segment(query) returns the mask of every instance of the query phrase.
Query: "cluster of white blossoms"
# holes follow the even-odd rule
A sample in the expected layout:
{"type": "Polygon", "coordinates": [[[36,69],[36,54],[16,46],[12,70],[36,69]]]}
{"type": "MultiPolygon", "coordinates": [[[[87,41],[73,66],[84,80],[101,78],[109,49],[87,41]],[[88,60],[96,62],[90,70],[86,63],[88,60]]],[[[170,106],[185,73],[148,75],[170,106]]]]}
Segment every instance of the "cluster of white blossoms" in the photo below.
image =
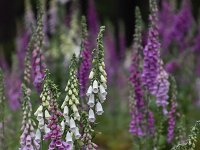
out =
{"type": "MultiPolygon", "coordinates": [[[[47,120],[49,120],[50,116],[48,109],[49,105],[49,102],[52,97],[52,94],[49,87],[48,79],[44,79],[44,83],[43,90],[40,96],[40,97],[42,101],[42,105],[40,105],[34,114],[35,115],[38,122],[38,128],[36,132],[36,135],[38,135],[38,139],[41,138],[41,131],[45,133],[47,133],[51,130],[47,127],[47,120]]],[[[46,76],[45,78],[47,78],[46,76]]]]}
{"type": "Polygon", "coordinates": [[[80,115],[77,106],[77,105],[81,104],[79,102],[79,91],[77,75],[77,66],[76,57],[74,54],[72,59],[69,73],[70,77],[67,83],[67,85],[65,89],[66,93],[67,93],[64,101],[61,107],[63,110],[63,115],[65,119],[61,122],[62,130],[63,131],[64,131],[66,127],[67,132],[66,139],[67,143],[72,144],[74,140],[73,139],[78,140],[81,136],[79,132],[79,128],[76,123],[80,121],[80,115]]]}
{"type": "Polygon", "coordinates": [[[95,55],[92,64],[92,69],[89,75],[89,80],[90,78],[91,83],[87,91],[86,95],[88,96],[88,100],[87,104],[88,104],[90,108],[89,111],[89,116],[88,118],[90,122],[94,122],[96,118],[95,119],[95,113],[97,114],[98,115],[102,115],[103,111],[102,104],[106,99],[107,92],[106,91],[107,87],[106,82],[107,84],[107,75],[105,70],[104,55],[104,50],[102,41],[103,33],[106,27],[102,26],[98,35],[97,42],[97,48],[98,49],[94,50],[95,55]],[[94,109],[95,111],[95,112],[94,114],[94,109]]]}

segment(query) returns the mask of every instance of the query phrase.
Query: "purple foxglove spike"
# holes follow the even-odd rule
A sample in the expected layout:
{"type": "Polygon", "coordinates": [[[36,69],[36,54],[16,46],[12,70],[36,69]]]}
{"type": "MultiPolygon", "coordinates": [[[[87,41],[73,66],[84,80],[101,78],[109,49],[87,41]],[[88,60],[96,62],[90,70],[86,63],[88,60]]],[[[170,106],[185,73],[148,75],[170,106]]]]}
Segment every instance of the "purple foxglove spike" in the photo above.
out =
{"type": "Polygon", "coordinates": [[[88,78],[91,66],[91,53],[89,49],[88,48],[88,42],[86,39],[84,42],[85,47],[84,45],[85,48],[82,52],[81,50],[82,61],[80,66],[79,75],[80,90],[80,94],[81,96],[85,96],[87,84],[88,82],[88,78]]]}

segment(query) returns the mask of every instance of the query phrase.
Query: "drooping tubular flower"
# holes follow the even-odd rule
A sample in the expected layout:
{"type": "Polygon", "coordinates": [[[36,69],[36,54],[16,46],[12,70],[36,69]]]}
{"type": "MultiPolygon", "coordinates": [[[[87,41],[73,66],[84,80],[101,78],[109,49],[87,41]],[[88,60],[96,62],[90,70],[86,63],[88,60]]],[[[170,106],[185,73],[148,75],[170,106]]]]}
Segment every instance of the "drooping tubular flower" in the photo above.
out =
{"type": "Polygon", "coordinates": [[[88,83],[88,79],[89,71],[91,67],[91,51],[89,50],[88,39],[87,26],[85,17],[83,15],[82,20],[82,39],[81,52],[80,56],[81,58],[81,62],[78,74],[79,78],[80,88],[80,96],[85,96],[87,83],[88,83]]]}
{"type": "Polygon", "coordinates": [[[40,146],[39,142],[41,141],[36,140],[36,136],[34,132],[33,122],[31,118],[32,114],[32,106],[30,102],[30,98],[31,90],[24,85],[26,84],[22,84],[23,98],[22,102],[23,102],[22,106],[23,114],[22,129],[21,127],[22,133],[22,134],[20,138],[20,150],[39,150],[40,146]]]}
{"type": "Polygon", "coordinates": [[[160,49],[159,36],[157,24],[158,19],[157,17],[157,13],[158,11],[156,2],[154,0],[150,0],[150,4],[151,12],[149,18],[149,19],[151,23],[150,27],[148,31],[148,38],[147,43],[145,47],[143,52],[144,54],[143,70],[142,75],[142,80],[144,85],[147,89],[153,95],[155,95],[157,91],[157,76],[159,72],[159,59],[160,55],[159,51],[160,49]]]}
{"type": "Polygon", "coordinates": [[[66,137],[66,141],[68,144],[72,144],[81,137],[80,133],[79,132],[79,126],[78,124],[80,120],[80,116],[78,108],[79,102],[79,83],[77,77],[77,62],[75,54],[74,54],[72,58],[70,67],[69,71],[69,75],[70,77],[67,83],[67,85],[65,89],[66,93],[66,96],[64,101],[61,107],[63,110],[64,121],[63,123],[68,126],[66,126],[66,133],[67,133],[66,137]]]}
{"type": "Polygon", "coordinates": [[[49,83],[48,88],[48,97],[50,97],[46,99],[48,99],[49,106],[48,107],[48,111],[50,114],[46,113],[48,114],[46,117],[48,116],[47,125],[48,130],[45,134],[44,136],[44,140],[49,140],[51,141],[48,149],[51,150],[55,149],[62,150],[69,150],[71,149],[69,144],[63,140],[62,139],[62,128],[59,121],[62,116],[62,113],[59,111],[58,106],[57,100],[59,97],[59,95],[57,87],[50,79],[47,79],[49,83]]]}
{"type": "Polygon", "coordinates": [[[4,129],[5,125],[4,123],[5,121],[5,100],[4,85],[4,79],[3,72],[0,67],[0,146],[1,148],[6,149],[5,138],[5,127],[4,129]]]}
{"type": "Polygon", "coordinates": [[[44,55],[42,53],[43,43],[43,39],[44,35],[42,29],[43,27],[42,22],[42,18],[43,14],[41,11],[40,14],[38,18],[37,25],[35,33],[35,38],[34,40],[35,44],[33,45],[32,58],[33,77],[34,81],[33,80],[34,85],[38,92],[41,92],[42,81],[43,81],[45,73],[44,73],[46,66],[44,62],[44,55]]]}
{"type": "Polygon", "coordinates": [[[140,66],[141,62],[142,42],[142,21],[140,11],[138,7],[137,7],[135,12],[136,20],[135,30],[133,48],[132,63],[130,69],[130,74],[131,72],[129,79],[131,83],[132,86],[131,86],[134,90],[134,94],[129,97],[132,98],[134,97],[134,103],[130,109],[131,119],[129,131],[131,133],[138,136],[143,136],[145,131],[144,132],[145,126],[144,122],[145,116],[145,104],[143,98],[144,94],[143,93],[141,78],[141,70],[140,66]]]}
{"type": "Polygon", "coordinates": [[[97,115],[102,115],[103,111],[102,104],[106,99],[107,92],[106,91],[107,87],[106,82],[107,84],[107,75],[105,70],[104,57],[103,38],[103,33],[105,29],[105,26],[101,26],[100,29],[97,39],[97,47],[93,52],[94,57],[92,63],[92,69],[89,75],[90,83],[90,85],[88,89],[86,94],[88,97],[88,104],[90,108],[89,110],[89,114],[88,118],[90,122],[94,122],[95,120],[94,108],[97,115]]]}

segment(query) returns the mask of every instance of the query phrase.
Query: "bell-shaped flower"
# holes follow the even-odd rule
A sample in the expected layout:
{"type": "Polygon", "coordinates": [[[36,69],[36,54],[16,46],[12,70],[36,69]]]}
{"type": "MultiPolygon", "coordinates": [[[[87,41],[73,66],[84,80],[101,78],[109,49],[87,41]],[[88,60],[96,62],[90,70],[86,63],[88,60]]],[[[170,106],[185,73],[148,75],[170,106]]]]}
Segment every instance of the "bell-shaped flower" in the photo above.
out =
{"type": "Polygon", "coordinates": [[[107,91],[106,93],[104,86],[102,84],[99,86],[101,95],[105,97],[107,95],[107,91]]]}
{"type": "Polygon", "coordinates": [[[73,142],[72,137],[70,132],[68,130],[66,137],[66,141],[68,144],[72,144],[73,142]]]}
{"type": "Polygon", "coordinates": [[[79,129],[80,128],[76,127],[74,135],[75,135],[75,139],[79,139],[81,136],[80,132],[79,134],[79,129]]]}
{"type": "Polygon", "coordinates": [[[69,112],[69,110],[67,106],[64,106],[63,116],[64,114],[64,116],[68,116],[69,112]]]}
{"type": "Polygon", "coordinates": [[[76,112],[74,115],[74,119],[80,121],[80,117],[79,112],[76,112]]]}
{"type": "Polygon", "coordinates": [[[98,84],[97,80],[94,80],[93,85],[93,91],[94,93],[98,93],[98,84]]]}
{"type": "Polygon", "coordinates": [[[93,90],[92,87],[93,86],[89,86],[88,90],[87,91],[86,95],[89,96],[91,95],[93,90]]]}
{"type": "Polygon", "coordinates": [[[95,103],[94,94],[91,94],[89,97],[88,103],[87,103],[90,107],[94,107],[95,103]]]}
{"type": "Polygon", "coordinates": [[[38,113],[42,112],[43,108],[43,107],[44,106],[40,105],[34,114],[36,117],[38,114],[38,113]]]}
{"type": "Polygon", "coordinates": [[[73,118],[70,118],[70,128],[73,132],[75,130],[76,126],[75,122],[73,118]]]}
{"type": "Polygon", "coordinates": [[[69,125],[70,121],[69,116],[64,116],[66,124],[69,125]]]}
{"type": "Polygon", "coordinates": [[[46,109],[45,111],[45,117],[47,120],[51,117],[48,111],[46,109]]]}
{"type": "Polygon", "coordinates": [[[91,108],[89,111],[89,117],[88,118],[90,122],[94,122],[95,121],[95,117],[94,112],[91,108]]]}
{"type": "Polygon", "coordinates": [[[38,142],[42,141],[41,140],[41,131],[38,129],[37,128],[35,135],[35,140],[38,142]]]}
{"type": "Polygon", "coordinates": [[[98,94],[100,102],[102,103],[106,100],[106,96],[104,96],[100,93],[98,94]]]}
{"type": "Polygon", "coordinates": [[[38,121],[42,119],[43,119],[43,112],[39,112],[37,115],[37,119],[38,121]]]}
{"type": "Polygon", "coordinates": [[[104,111],[103,110],[102,106],[100,102],[97,102],[96,107],[96,114],[98,115],[102,115],[104,111]]]}

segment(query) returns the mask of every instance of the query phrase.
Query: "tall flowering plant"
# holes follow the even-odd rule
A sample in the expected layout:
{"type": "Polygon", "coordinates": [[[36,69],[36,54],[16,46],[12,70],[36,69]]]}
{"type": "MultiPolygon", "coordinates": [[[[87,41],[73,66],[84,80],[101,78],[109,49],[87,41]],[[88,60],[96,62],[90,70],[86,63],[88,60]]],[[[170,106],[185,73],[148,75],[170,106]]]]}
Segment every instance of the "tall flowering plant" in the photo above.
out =
{"type": "Polygon", "coordinates": [[[103,25],[100,29],[97,39],[97,47],[98,48],[94,49],[93,54],[92,69],[89,75],[90,83],[90,85],[88,89],[86,94],[88,97],[88,101],[87,103],[90,108],[89,111],[89,118],[88,118],[90,122],[94,122],[95,121],[95,117],[94,110],[95,109],[97,115],[102,115],[103,111],[102,104],[106,99],[107,91],[106,93],[107,85],[106,86],[107,79],[107,75],[105,69],[104,59],[104,55],[103,42],[102,44],[103,38],[103,33],[105,29],[105,28],[103,25]]]}

